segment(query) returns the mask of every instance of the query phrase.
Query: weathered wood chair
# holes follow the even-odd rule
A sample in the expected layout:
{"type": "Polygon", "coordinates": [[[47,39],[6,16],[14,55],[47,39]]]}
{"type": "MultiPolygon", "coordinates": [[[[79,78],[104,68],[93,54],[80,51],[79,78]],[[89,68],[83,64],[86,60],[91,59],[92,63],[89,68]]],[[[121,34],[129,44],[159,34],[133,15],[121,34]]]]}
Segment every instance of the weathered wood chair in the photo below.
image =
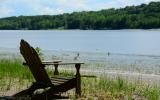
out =
{"type": "Polygon", "coordinates": [[[37,98],[41,100],[46,100],[46,96],[49,100],[52,98],[54,98],[54,94],[58,94],[62,92],[65,92],[71,89],[76,88],[76,96],[81,96],[81,87],[80,70],[80,65],[84,63],[64,63],[56,61],[54,62],[41,62],[41,61],[37,53],[34,48],[29,45],[26,41],[22,40],[21,39],[20,47],[20,51],[23,57],[24,57],[25,63],[28,66],[32,73],[36,81],[27,89],[20,92],[14,95],[14,97],[16,97],[24,95],[28,95],[32,98],[37,98]],[[59,74],[58,69],[58,65],[65,65],[68,64],[75,64],[76,70],[76,75],[73,77],[66,77],[58,75],[59,74]],[[45,65],[54,65],[55,69],[54,76],[50,78],[47,73],[45,69],[45,65]],[[41,94],[33,95],[34,91],[38,89],[42,89],[42,88],[47,90],[45,92],[41,94]]]}

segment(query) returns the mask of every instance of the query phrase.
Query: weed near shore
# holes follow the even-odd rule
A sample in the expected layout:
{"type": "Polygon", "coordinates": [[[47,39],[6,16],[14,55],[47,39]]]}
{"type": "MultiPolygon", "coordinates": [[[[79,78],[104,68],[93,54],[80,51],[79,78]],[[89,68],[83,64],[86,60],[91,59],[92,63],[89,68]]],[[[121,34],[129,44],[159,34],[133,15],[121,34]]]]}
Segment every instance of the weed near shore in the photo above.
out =
{"type": "MultiPolygon", "coordinates": [[[[111,79],[106,76],[99,76],[101,77],[93,78],[82,77],[82,97],[81,99],[87,98],[91,100],[95,99],[96,98],[102,100],[107,100],[105,99],[112,100],[130,100],[139,98],[143,100],[156,100],[160,99],[160,87],[155,85],[150,86],[144,83],[135,81],[135,82],[130,83],[130,82],[120,77],[114,78],[116,79],[111,79]]],[[[0,62],[0,95],[13,95],[8,93],[16,93],[16,92],[26,88],[31,85],[31,84],[34,80],[34,79],[30,71],[27,66],[23,66],[22,63],[23,62],[21,59],[17,58],[13,59],[1,59],[0,62]],[[12,92],[7,92],[9,91],[14,91],[12,92]]],[[[65,75],[71,75],[73,74],[71,71],[71,73],[64,71],[60,72],[65,75]]],[[[48,71],[49,75],[52,75],[52,73],[48,68],[48,71]]],[[[74,95],[72,95],[71,98],[74,98],[74,95]]]]}

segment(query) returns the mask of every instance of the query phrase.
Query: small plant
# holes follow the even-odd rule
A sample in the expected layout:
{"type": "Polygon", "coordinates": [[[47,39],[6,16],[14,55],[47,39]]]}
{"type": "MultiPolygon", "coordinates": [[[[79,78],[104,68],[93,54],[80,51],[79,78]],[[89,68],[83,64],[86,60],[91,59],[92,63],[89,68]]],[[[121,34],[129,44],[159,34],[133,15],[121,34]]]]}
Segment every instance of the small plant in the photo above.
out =
{"type": "Polygon", "coordinates": [[[44,60],[44,54],[42,53],[42,49],[38,47],[35,48],[35,49],[41,60],[44,60]]]}

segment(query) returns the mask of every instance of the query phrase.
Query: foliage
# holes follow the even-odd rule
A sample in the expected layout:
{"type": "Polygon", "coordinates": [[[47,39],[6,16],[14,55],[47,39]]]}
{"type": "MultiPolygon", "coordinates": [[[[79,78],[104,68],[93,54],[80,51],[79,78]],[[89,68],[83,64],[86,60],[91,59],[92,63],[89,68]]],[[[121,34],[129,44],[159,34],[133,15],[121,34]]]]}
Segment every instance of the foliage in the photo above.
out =
{"type": "Polygon", "coordinates": [[[0,59],[0,79],[3,79],[5,77],[10,77],[14,78],[18,77],[22,79],[33,79],[32,76],[32,75],[28,69],[28,67],[22,65],[22,63],[23,63],[21,59],[17,58],[13,59],[0,59]]]}
{"type": "Polygon", "coordinates": [[[37,47],[35,49],[41,60],[44,60],[44,55],[41,48],[37,47]]]}
{"type": "Polygon", "coordinates": [[[113,9],[115,8],[98,11],[91,11],[85,12],[87,11],[79,12],[74,12],[70,14],[67,13],[59,15],[55,15],[51,16],[51,15],[31,16],[24,16],[14,17],[16,16],[5,18],[1,18],[0,21],[0,29],[6,30],[7,29],[13,30],[22,29],[36,30],[45,29],[143,29],[160,28],[160,2],[152,2],[148,4],[142,4],[138,6],[128,6],[124,8],[117,9],[113,9]]]}
{"type": "Polygon", "coordinates": [[[135,82],[130,82],[124,79],[119,77],[116,79],[107,78],[107,76],[103,76],[96,79],[90,78],[82,78],[82,94],[84,98],[91,98],[91,100],[95,100],[97,98],[99,100],[159,100],[160,98],[160,87],[155,85],[151,86],[148,86],[144,83],[146,82],[141,82],[133,81],[135,82]]]}

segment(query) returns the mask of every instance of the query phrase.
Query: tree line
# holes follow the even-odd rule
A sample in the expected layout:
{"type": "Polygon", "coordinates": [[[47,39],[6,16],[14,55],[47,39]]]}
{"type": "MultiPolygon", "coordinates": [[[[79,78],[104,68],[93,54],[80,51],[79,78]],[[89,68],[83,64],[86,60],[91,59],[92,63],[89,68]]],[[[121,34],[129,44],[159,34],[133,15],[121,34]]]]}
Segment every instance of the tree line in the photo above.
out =
{"type": "Polygon", "coordinates": [[[151,2],[148,4],[142,4],[138,6],[128,6],[124,8],[115,9],[113,8],[109,9],[105,9],[98,11],[84,11],[80,12],[66,13],[58,15],[49,15],[29,16],[20,16],[16,17],[16,16],[11,17],[3,18],[0,19],[0,29],[7,30],[16,30],[23,29],[36,30],[45,29],[43,30],[50,29],[91,29],[95,30],[112,29],[153,29],[160,28],[160,2],[151,2]]]}

